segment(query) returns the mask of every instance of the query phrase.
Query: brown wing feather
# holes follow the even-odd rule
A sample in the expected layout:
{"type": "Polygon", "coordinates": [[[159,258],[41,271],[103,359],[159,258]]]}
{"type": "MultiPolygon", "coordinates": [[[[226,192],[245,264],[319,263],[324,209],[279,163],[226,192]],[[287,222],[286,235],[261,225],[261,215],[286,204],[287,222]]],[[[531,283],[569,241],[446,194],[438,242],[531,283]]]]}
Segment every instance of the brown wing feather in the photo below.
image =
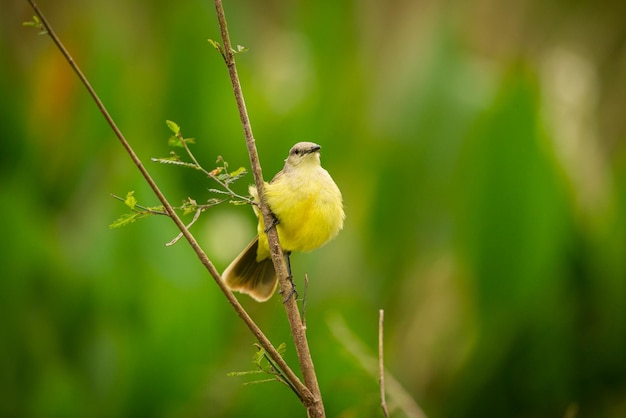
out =
{"type": "Polygon", "coordinates": [[[231,290],[236,290],[249,295],[258,301],[267,301],[273,294],[277,285],[277,280],[273,264],[270,257],[257,262],[258,235],[227,268],[222,275],[222,279],[231,290]]]}

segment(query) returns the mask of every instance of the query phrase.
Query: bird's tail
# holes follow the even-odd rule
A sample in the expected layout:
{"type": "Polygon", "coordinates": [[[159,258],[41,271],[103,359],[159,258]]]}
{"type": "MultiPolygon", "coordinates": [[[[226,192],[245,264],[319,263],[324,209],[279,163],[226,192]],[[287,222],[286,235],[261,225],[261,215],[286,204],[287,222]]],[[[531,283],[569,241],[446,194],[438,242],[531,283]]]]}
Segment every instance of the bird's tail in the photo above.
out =
{"type": "Polygon", "coordinates": [[[257,262],[258,235],[225,270],[222,275],[222,279],[231,290],[246,293],[259,302],[263,302],[269,299],[273,294],[277,286],[277,279],[271,258],[267,258],[257,262]]]}

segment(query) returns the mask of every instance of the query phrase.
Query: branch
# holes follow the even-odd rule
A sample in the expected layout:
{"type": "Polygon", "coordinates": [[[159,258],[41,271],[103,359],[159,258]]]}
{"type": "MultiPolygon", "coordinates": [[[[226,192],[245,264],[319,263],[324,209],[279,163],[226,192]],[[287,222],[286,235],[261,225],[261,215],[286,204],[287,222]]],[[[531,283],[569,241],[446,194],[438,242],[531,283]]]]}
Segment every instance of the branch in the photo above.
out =
{"type": "Polygon", "coordinates": [[[383,341],[384,311],[385,310],[379,309],[379,337],[378,341],[379,371],[379,381],[381,402],[381,406],[385,418],[389,418],[389,412],[387,407],[385,390],[384,369],[383,341]]]}
{"type": "MultiPolygon", "coordinates": [[[[264,199],[264,181],[256,147],[237,71],[223,7],[221,0],[214,0],[224,49],[219,48],[228,70],[243,129],[256,187],[258,192],[259,204],[266,225],[273,225],[273,216],[264,199]]],[[[292,335],[306,386],[311,392],[302,400],[310,417],[325,417],[324,408],[318,383],[306,336],[305,328],[302,322],[295,298],[290,296],[284,304],[292,335]]],[[[275,228],[270,228],[267,233],[272,259],[279,282],[282,294],[287,295],[291,290],[291,283],[288,278],[288,274],[285,261],[275,228]]]]}
{"type": "Polygon", "coordinates": [[[150,175],[112,118],[97,94],[68,51],[64,46],[39,8],[32,0],[27,0],[39,18],[44,28],[88,91],[98,108],[144,178],[163,206],[167,214],[174,222],[194,251],[201,262],[208,271],[230,304],[252,333],[260,344],[279,366],[294,385],[300,396],[306,395],[310,396],[310,393],[286,363],[282,357],[261,330],[255,323],[221,279],[220,275],[200,246],[195,238],[189,231],[150,175]]]}
{"type": "MultiPolygon", "coordinates": [[[[364,370],[373,377],[379,377],[379,372],[378,366],[376,357],[370,353],[366,345],[348,327],[343,317],[338,314],[334,314],[327,319],[328,326],[334,336],[352,356],[356,358],[364,370]]],[[[384,392],[390,396],[392,403],[402,410],[405,415],[410,418],[426,418],[425,413],[401,384],[391,375],[387,372],[386,376],[388,385],[384,392]]]]}

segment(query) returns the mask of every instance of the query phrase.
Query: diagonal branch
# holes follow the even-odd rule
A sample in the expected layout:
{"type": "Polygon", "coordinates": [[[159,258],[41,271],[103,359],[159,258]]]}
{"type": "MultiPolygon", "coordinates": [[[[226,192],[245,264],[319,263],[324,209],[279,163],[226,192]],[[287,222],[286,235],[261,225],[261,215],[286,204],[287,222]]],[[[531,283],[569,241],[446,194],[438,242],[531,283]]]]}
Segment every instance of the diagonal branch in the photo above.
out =
{"type": "Polygon", "coordinates": [[[116,124],[93,88],[57,35],[37,5],[31,0],[27,0],[39,18],[51,38],[88,91],[98,108],[142,175],[161,203],[168,215],[174,222],[194,251],[201,262],[208,271],[230,304],[258,341],[272,358],[280,367],[295,386],[300,396],[310,396],[309,390],[305,387],[261,330],[255,323],[221,279],[220,275],[198,243],[194,236],[190,233],[182,221],[150,175],[116,124]]]}

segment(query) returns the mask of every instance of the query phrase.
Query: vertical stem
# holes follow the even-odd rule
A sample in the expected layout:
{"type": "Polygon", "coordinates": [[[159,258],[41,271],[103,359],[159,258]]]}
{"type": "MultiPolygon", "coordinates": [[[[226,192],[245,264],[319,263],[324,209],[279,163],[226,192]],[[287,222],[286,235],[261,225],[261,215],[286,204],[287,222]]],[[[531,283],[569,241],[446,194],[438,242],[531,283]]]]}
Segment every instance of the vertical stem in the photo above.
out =
{"type": "Polygon", "coordinates": [[[384,370],[383,339],[384,310],[380,309],[379,312],[379,327],[378,344],[379,376],[379,380],[381,403],[381,407],[383,411],[385,418],[389,418],[389,414],[386,401],[384,370]]]}
{"type": "MultiPolygon", "coordinates": [[[[266,225],[271,225],[273,221],[271,213],[264,200],[264,182],[253,135],[234,59],[225,16],[221,0],[214,0],[223,44],[223,54],[228,70],[244,133],[256,187],[258,192],[260,208],[266,225]]],[[[306,336],[305,329],[301,320],[299,311],[294,297],[290,297],[284,304],[296,350],[302,371],[305,385],[311,391],[311,397],[303,398],[309,417],[325,417],[325,413],[318,383],[306,336]]],[[[291,284],[289,280],[286,265],[275,228],[271,228],[267,233],[270,250],[282,293],[286,295],[291,291],[291,284]]]]}

